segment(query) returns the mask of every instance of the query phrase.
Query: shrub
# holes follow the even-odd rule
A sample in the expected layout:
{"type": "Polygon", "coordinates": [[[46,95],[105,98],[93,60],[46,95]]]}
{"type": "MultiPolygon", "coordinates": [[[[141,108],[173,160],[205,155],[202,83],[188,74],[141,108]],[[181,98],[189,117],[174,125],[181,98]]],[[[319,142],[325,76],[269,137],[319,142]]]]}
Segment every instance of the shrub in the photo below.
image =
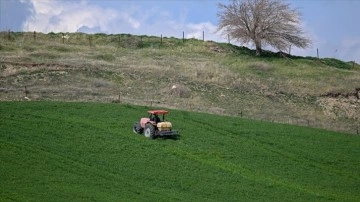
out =
{"type": "Polygon", "coordinates": [[[322,61],[321,62],[326,65],[341,69],[351,69],[352,67],[352,65],[343,61],[337,59],[331,58],[324,58],[320,60],[322,61]]]}
{"type": "Polygon", "coordinates": [[[16,49],[14,48],[9,46],[5,46],[1,44],[0,45],[0,51],[13,51],[16,49]]]}
{"type": "Polygon", "coordinates": [[[43,52],[36,52],[38,53],[33,53],[29,55],[32,57],[33,57],[41,59],[55,59],[59,57],[60,56],[51,53],[43,52]]]}
{"type": "Polygon", "coordinates": [[[101,54],[96,56],[95,55],[95,59],[99,60],[103,60],[109,62],[114,61],[116,59],[115,56],[114,56],[111,54],[101,54]]]}
{"type": "Polygon", "coordinates": [[[52,49],[57,51],[60,52],[70,52],[71,50],[70,48],[60,45],[52,45],[48,46],[48,49],[52,49]]]}
{"type": "Polygon", "coordinates": [[[249,68],[256,70],[265,71],[269,71],[273,68],[270,65],[264,62],[253,62],[255,63],[251,63],[249,66],[249,68]]]}
{"type": "Polygon", "coordinates": [[[103,88],[101,87],[106,88],[114,86],[109,82],[105,80],[97,79],[93,82],[94,87],[99,88],[103,88]]]}
{"type": "Polygon", "coordinates": [[[181,98],[189,98],[191,95],[191,91],[188,87],[181,85],[173,85],[172,90],[171,88],[171,93],[169,93],[173,96],[181,98]]]}

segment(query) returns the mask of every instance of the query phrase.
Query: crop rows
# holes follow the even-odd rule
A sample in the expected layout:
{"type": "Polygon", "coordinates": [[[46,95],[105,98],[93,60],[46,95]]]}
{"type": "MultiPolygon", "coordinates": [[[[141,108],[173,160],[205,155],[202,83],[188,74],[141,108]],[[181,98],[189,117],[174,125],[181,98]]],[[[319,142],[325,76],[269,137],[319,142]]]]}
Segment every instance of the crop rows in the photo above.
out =
{"type": "Polygon", "coordinates": [[[301,201],[309,200],[316,201],[360,201],[360,178],[359,167],[360,141],[359,137],[321,130],[228,117],[173,110],[168,117],[175,129],[180,130],[181,136],[178,140],[160,138],[153,140],[132,133],[131,127],[136,120],[145,115],[149,108],[115,104],[44,102],[0,102],[0,171],[2,175],[0,183],[0,201],[62,201],[66,200],[85,201],[93,200],[102,201],[117,201],[121,200],[142,201],[301,201]]]}

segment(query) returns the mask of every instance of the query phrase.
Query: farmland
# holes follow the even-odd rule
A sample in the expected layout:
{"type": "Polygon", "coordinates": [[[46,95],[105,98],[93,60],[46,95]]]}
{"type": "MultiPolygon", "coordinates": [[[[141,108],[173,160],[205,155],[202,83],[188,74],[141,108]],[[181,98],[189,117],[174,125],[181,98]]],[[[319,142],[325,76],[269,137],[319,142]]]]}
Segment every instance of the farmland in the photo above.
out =
{"type": "Polygon", "coordinates": [[[360,201],[360,137],[318,129],[244,119],[237,117],[220,116],[172,109],[168,118],[176,129],[180,130],[181,136],[178,140],[160,138],[153,140],[134,134],[131,128],[134,122],[147,113],[148,107],[123,104],[37,101],[39,102],[0,102],[0,201],[177,201],[356,201],[360,201]]]}

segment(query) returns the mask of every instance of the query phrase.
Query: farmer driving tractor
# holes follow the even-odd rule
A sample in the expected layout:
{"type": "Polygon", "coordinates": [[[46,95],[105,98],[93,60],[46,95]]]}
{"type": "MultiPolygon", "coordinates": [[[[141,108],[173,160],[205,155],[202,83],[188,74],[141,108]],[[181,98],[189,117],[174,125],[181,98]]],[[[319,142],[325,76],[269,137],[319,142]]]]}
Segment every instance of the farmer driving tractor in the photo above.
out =
{"type": "Polygon", "coordinates": [[[155,122],[156,123],[162,122],[161,121],[158,115],[156,114],[151,114],[150,116],[150,120],[155,122]]]}

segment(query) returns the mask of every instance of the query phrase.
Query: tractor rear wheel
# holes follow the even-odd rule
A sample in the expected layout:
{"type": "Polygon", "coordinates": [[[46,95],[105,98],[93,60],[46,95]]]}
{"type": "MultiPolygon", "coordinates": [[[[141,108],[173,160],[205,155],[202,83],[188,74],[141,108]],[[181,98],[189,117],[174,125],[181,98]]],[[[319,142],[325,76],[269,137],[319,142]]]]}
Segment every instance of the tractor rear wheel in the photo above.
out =
{"type": "Polygon", "coordinates": [[[137,134],[141,134],[143,131],[143,127],[142,129],[140,123],[135,123],[133,127],[133,132],[137,134]]]}
{"type": "Polygon", "coordinates": [[[145,137],[153,139],[155,136],[155,128],[151,123],[150,125],[149,123],[145,125],[144,134],[145,137]]]}

